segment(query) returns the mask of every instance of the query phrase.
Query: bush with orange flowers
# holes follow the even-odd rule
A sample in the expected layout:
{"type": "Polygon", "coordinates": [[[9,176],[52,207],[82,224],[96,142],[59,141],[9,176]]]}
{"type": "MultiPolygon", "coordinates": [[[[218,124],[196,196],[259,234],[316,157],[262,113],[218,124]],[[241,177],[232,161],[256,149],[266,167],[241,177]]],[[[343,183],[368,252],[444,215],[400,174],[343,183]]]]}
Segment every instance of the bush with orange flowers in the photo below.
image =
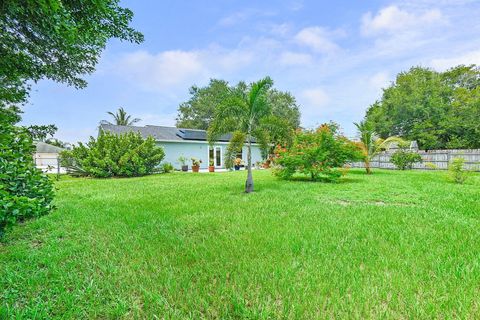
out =
{"type": "Polygon", "coordinates": [[[347,162],[360,160],[362,156],[360,148],[354,143],[342,135],[338,133],[338,126],[334,124],[323,124],[315,130],[305,130],[297,131],[290,146],[284,147],[279,145],[275,150],[275,161],[276,167],[274,173],[279,177],[283,179],[290,179],[297,174],[308,176],[311,180],[336,181],[341,177],[343,171],[341,169],[347,162]]]}

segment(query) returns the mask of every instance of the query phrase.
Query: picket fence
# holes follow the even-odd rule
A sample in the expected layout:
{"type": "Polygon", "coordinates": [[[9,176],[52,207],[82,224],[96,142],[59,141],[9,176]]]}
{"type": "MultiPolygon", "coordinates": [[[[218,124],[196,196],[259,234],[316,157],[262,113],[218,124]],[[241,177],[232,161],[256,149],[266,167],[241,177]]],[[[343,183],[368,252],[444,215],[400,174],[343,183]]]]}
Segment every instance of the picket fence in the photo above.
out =
{"type": "MultiPolygon", "coordinates": [[[[447,150],[416,150],[422,156],[422,162],[414,165],[414,169],[437,170],[444,170],[448,169],[448,165],[454,158],[463,158],[465,161],[465,168],[471,170],[480,171],[480,149],[451,149],[447,150]]],[[[395,166],[389,161],[395,150],[390,150],[382,152],[371,160],[371,167],[374,168],[395,169],[395,166]]],[[[353,167],[364,167],[363,161],[350,164],[353,167]]]]}

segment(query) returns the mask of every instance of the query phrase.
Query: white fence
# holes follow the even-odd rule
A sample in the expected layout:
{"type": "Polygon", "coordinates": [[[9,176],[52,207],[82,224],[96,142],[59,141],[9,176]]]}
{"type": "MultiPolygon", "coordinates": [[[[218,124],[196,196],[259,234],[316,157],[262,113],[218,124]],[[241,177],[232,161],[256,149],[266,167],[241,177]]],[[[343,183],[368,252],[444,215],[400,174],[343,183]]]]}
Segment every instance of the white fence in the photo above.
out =
{"type": "MultiPolygon", "coordinates": [[[[472,149],[456,150],[453,149],[449,150],[430,150],[426,151],[422,150],[418,150],[417,153],[421,155],[423,161],[414,165],[414,169],[436,169],[445,170],[448,168],[448,164],[455,158],[463,158],[465,161],[465,168],[471,170],[480,171],[480,149],[472,149]]],[[[376,168],[395,169],[395,166],[390,161],[391,156],[396,150],[391,150],[380,153],[371,162],[371,167],[376,168]]],[[[352,167],[365,167],[361,161],[356,163],[352,163],[352,167]]]]}

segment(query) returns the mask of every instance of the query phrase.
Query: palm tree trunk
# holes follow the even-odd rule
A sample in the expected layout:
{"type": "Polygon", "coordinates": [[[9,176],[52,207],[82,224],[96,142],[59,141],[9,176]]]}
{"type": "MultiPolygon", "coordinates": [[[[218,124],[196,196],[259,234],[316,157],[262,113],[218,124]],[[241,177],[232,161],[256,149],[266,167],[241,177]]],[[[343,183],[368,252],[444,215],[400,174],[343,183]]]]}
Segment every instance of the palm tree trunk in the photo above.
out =
{"type": "Polygon", "coordinates": [[[250,193],[254,191],[253,177],[252,173],[251,156],[251,137],[252,136],[248,135],[247,154],[247,169],[248,171],[247,178],[245,186],[245,193],[250,193]]]}
{"type": "Polygon", "coordinates": [[[367,174],[371,174],[370,161],[371,160],[366,160],[365,162],[365,166],[366,172],[367,174]]]}

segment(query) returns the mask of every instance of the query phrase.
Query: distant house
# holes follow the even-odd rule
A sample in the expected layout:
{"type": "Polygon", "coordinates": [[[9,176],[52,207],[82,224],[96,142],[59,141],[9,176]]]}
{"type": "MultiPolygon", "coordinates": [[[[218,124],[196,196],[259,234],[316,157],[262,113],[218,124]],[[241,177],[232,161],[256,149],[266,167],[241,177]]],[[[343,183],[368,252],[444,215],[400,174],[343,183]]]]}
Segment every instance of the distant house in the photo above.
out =
{"type": "MultiPolygon", "coordinates": [[[[206,169],[209,165],[210,158],[212,159],[216,168],[225,168],[224,158],[231,135],[225,135],[221,137],[211,146],[207,142],[207,132],[204,130],[186,129],[173,127],[148,125],[143,127],[137,126],[122,126],[107,124],[101,124],[99,130],[116,134],[122,134],[128,132],[139,132],[145,139],[149,136],[153,137],[156,141],[158,145],[163,147],[165,152],[165,157],[164,162],[169,162],[176,168],[182,167],[178,160],[182,156],[189,160],[189,166],[191,165],[190,158],[199,158],[202,162],[200,167],[206,169]]],[[[261,150],[258,144],[254,143],[252,146],[252,164],[262,160],[262,155],[261,150]]],[[[246,163],[247,155],[247,149],[245,146],[238,152],[237,157],[243,159],[246,163]]]]}
{"type": "MultiPolygon", "coordinates": [[[[394,141],[395,142],[392,142],[387,146],[386,151],[391,151],[393,152],[400,149],[400,147],[399,143],[394,141]]],[[[408,149],[416,151],[418,151],[418,143],[415,141],[411,141],[408,146],[408,149]]]]}
{"type": "Polygon", "coordinates": [[[36,167],[46,172],[56,172],[59,165],[59,153],[65,149],[40,141],[36,141],[35,144],[34,162],[36,167]]]}

